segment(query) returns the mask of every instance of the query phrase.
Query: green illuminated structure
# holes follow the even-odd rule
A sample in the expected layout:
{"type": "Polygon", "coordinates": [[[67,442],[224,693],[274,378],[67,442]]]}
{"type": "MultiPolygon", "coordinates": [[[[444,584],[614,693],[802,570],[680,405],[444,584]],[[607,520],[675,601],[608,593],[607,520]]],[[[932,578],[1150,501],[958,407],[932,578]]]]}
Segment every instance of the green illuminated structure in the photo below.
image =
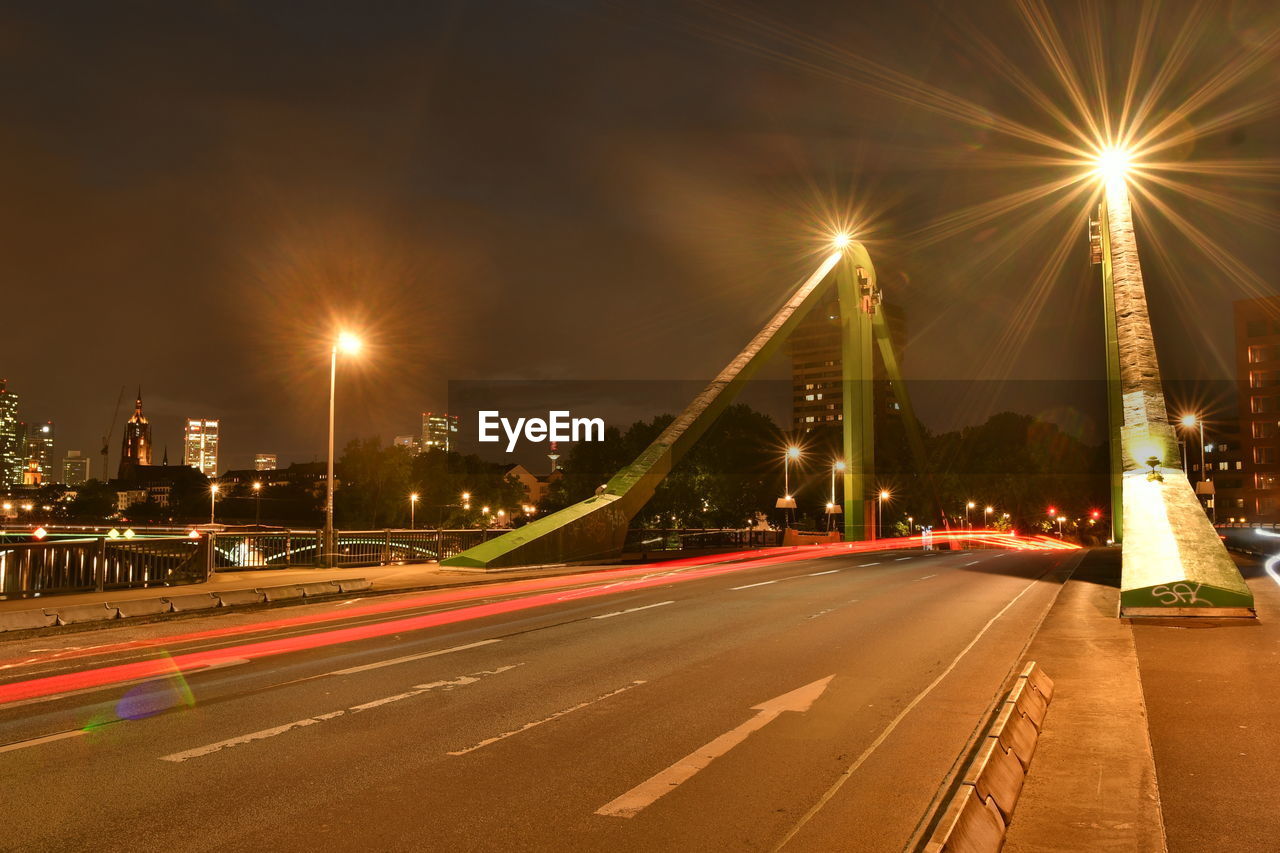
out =
{"type": "Polygon", "coordinates": [[[1101,264],[1105,306],[1110,430],[1113,539],[1122,543],[1121,616],[1254,616],[1253,597],[1179,466],[1178,442],[1168,419],[1135,238],[1127,188],[1123,174],[1109,174],[1093,237],[1094,259],[1101,264]]]}
{"type": "Polygon", "coordinates": [[[594,496],[442,561],[442,565],[478,568],[608,561],[620,557],[630,521],[652,497],[659,483],[732,401],[759,367],[769,360],[810,310],[835,286],[841,307],[843,350],[843,411],[845,471],[843,497],[845,536],[850,540],[867,538],[870,531],[867,520],[869,479],[873,470],[874,422],[872,367],[872,341],[877,340],[912,438],[913,450],[921,447],[885,324],[874,269],[865,247],[852,240],[828,256],[749,343],[636,460],[613,477],[594,496]]]}

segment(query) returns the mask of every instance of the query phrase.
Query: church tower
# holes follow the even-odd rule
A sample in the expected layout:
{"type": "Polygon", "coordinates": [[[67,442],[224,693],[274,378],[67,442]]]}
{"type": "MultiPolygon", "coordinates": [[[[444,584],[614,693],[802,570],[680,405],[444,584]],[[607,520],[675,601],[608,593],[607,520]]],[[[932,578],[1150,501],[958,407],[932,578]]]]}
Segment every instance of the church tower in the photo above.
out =
{"type": "Polygon", "coordinates": [[[128,479],[137,466],[151,466],[151,435],[149,421],[143,413],[140,387],[139,389],[134,412],[125,425],[121,460],[118,474],[121,479],[128,479]]]}

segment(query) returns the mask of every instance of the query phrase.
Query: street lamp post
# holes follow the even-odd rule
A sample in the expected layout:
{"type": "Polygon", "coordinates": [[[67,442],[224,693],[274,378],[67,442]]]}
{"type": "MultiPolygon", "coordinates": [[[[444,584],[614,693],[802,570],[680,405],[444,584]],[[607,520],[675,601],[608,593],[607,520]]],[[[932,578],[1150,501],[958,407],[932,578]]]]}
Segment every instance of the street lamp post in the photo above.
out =
{"type": "Polygon", "coordinates": [[[411,513],[411,523],[410,528],[411,530],[415,529],[415,517],[416,505],[419,499],[419,495],[416,493],[411,493],[409,497],[411,513]]]}
{"type": "Polygon", "coordinates": [[[328,425],[328,449],[325,528],[324,532],[325,546],[325,563],[331,566],[335,548],[333,519],[335,474],[334,469],[336,375],[337,358],[339,350],[351,354],[358,352],[361,346],[360,339],[347,332],[341,332],[331,349],[331,362],[328,425]]]}
{"type": "Polygon", "coordinates": [[[800,458],[801,452],[799,447],[794,445],[788,447],[784,455],[784,496],[777,501],[775,507],[784,509],[784,527],[789,527],[789,516],[788,511],[794,509],[796,505],[789,486],[789,467],[791,462],[800,458]]]}
{"type": "Polygon", "coordinates": [[[842,509],[836,498],[836,487],[837,473],[845,471],[847,466],[843,460],[835,460],[832,465],[831,478],[830,499],[828,505],[828,530],[832,529],[834,522],[835,515],[840,513],[842,509]]]}
{"type": "Polygon", "coordinates": [[[256,480],[252,485],[255,499],[255,526],[260,526],[260,502],[262,483],[256,480]]]}
{"type": "Polygon", "coordinates": [[[990,527],[989,515],[994,512],[994,508],[989,505],[984,508],[984,528],[990,527]]]}
{"type": "Polygon", "coordinates": [[[875,535],[874,538],[881,538],[883,534],[882,528],[883,522],[883,503],[891,497],[891,493],[887,490],[882,489],[877,496],[877,511],[875,535]]]}
{"type": "MultiPolygon", "coordinates": [[[[1201,460],[1199,482],[1209,482],[1206,456],[1206,447],[1204,429],[1204,419],[1196,414],[1186,414],[1180,420],[1181,425],[1188,429],[1198,429],[1201,460]]],[[[1201,490],[1197,484],[1197,497],[1201,494],[1201,490]]],[[[1214,509],[1216,515],[1216,505],[1214,509]]]]}
{"type": "Polygon", "coordinates": [[[966,529],[969,529],[971,524],[970,517],[970,512],[976,507],[976,503],[971,500],[967,502],[965,510],[965,525],[966,529]]]}
{"type": "Polygon", "coordinates": [[[215,524],[216,498],[219,491],[219,486],[216,482],[210,485],[210,495],[211,499],[210,510],[210,524],[215,524]]]}

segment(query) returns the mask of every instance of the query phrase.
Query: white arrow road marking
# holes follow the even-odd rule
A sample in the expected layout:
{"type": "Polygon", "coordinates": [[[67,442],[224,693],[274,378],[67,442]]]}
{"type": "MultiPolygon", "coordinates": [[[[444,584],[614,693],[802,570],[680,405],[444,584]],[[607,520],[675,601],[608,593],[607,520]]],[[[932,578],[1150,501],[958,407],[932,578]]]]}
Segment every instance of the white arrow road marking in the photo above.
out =
{"type": "Polygon", "coordinates": [[[589,618],[597,620],[609,618],[672,604],[674,600],[669,600],[663,602],[612,612],[591,617],[589,618]]]}
{"type": "Polygon", "coordinates": [[[845,784],[896,729],[906,716],[916,707],[958,666],[961,661],[978,643],[994,624],[1030,590],[1040,582],[1038,578],[1029,583],[986,622],[973,638],[955,657],[946,668],[905,706],[898,713],[862,753],[838,776],[836,780],[811,808],[806,812],[773,849],[773,853],[781,851],[801,830],[837,793],[845,784]]]}
{"type": "Polygon", "coordinates": [[[641,679],[605,694],[563,710],[554,713],[542,719],[527,723],[518,728],[484,740],[472,746],[460,750],[447,752],[452,756],[461,756],[559,718],[566,715],[599,702],[646,683],[641,679]]]}
{"type": "Polygon", "coordinates": [[[596,815],[630,818],[708,766],[713,761],[741,743],[753,732],[762,728],[786,711],[806,712],[815,700],[824,693],[834,674],[751,708],[759,713],[736,728],[725,733],[598,809],[596,815]]]}
{"type": "Polygon", "coordinates": [[[417,685],[409,691],[347,708],[294,721],[181,752],[161,756],[160,760],[179,763],[225,749],[276,736],[292,730],[313,725],[351,713],[357,713],[439,689],[447,690],[475,683],[485,676],[498,674],[513,669],[523,664],[515,664],[456,678],[417,685]]]}

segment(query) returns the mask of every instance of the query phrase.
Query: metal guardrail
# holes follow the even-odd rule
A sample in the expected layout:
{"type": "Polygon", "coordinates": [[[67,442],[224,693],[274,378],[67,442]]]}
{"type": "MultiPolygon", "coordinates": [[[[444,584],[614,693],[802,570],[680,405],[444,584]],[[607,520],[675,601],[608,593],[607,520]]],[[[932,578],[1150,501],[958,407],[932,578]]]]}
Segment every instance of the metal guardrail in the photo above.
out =
{"type": "Polygon", "coordinates": [[[50,594],[197,583],[207,580],[211,566],[208,537],[192,538],[183,536],[129,540],[113,540],[106,537],[0,545],[0,598],[32,597],[50,594]]]}

